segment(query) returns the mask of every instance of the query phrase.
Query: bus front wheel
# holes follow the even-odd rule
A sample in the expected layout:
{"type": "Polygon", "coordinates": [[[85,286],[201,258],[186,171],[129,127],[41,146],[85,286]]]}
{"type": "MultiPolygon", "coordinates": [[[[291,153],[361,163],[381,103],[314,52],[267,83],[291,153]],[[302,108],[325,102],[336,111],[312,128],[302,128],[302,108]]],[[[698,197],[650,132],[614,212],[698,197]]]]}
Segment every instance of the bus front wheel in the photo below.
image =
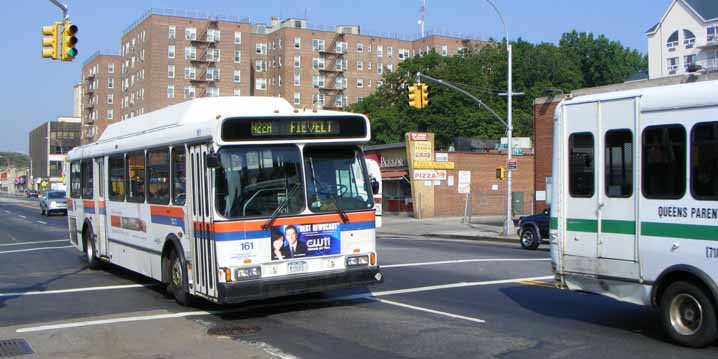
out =
{"type": "Polygon", "coordinates": [[[715,342],[718,337],[718,326],[714,302],[704,289],[690,282],[684,281],[678,281],[668,286],[662,295],[660,305],[663,327],[671,338],[678,344],[690,347],[699,348],[705,347],[715,342]]]}

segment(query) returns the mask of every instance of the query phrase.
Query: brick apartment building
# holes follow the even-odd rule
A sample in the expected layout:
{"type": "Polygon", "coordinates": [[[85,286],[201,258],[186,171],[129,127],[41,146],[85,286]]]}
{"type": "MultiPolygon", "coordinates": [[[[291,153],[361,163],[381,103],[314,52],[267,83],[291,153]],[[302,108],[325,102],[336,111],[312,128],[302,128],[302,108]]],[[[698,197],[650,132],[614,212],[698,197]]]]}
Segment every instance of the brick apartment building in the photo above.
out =
{"type": "Polygon", "coordinates": [[[310,29],[304,19],[271,20],[270,24],[251,24],[248,19],[213,18],[185,12],[150,10],[128,28],[121,37],[119,55],[99,54],[90,58],[83,66],[83,142],[95,141],[109,123],[136,116],[196,97],[241,95],[283,97],[298,107],[311,106],[340,110],[374,92],[381,85],[384,72],[396,70],[404,59],[434,51],[444,56],[452,56],[467,48],[481,48],[486,42],[434,35],[414,40],[405,40],[361,34],[359,26],[337,26],[331,31],[310,29]]]}

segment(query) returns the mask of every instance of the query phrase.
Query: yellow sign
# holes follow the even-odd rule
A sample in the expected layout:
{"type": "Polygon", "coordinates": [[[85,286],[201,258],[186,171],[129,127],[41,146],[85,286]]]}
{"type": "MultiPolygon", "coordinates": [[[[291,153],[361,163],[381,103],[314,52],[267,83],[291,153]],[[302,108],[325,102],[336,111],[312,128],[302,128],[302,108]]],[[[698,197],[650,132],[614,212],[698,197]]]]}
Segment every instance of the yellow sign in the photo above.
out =
{"type": "Polygon", "coordinates": [[[432,169],[451,170],[455,169],[455,162],[447,162],[425,161],[416,160],[412,162],[415,169],[432,169]]]}
{"type": "Polygon", "coordinates": [[[414,158],[422,160],[431,160],[433,156],[433,147],[431,142],[427,141],[418,141],[414,143],[414,158]]]}

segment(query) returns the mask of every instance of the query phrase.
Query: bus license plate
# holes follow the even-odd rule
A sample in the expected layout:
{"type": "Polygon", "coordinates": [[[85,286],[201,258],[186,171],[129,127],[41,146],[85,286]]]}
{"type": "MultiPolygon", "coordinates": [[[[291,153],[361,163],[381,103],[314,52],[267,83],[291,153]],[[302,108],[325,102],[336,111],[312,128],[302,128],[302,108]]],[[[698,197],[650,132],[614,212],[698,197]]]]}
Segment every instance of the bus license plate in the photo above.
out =
{"type": "Polygon", "coordinates": [[[301,273],[306,271],[307,263],[306,261],[296,261],[292,262],[288,262],[288,273],[290,274],[297,273],[301,273]]]}

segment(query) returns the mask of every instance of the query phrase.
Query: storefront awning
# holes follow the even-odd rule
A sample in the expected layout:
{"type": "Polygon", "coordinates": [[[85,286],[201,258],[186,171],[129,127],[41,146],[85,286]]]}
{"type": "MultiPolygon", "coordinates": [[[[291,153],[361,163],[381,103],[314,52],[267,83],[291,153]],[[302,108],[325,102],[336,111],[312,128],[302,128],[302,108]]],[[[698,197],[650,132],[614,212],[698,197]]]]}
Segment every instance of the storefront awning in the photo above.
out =
{"type": "Polygon", "coordinates": [[[409,172],[408,174],[408,170],[391,170],[389,171],[383,171],[381,172],[382,178],[382,180],[401,180],[403,176],[404,177],[408,178],[409,172]]]}

